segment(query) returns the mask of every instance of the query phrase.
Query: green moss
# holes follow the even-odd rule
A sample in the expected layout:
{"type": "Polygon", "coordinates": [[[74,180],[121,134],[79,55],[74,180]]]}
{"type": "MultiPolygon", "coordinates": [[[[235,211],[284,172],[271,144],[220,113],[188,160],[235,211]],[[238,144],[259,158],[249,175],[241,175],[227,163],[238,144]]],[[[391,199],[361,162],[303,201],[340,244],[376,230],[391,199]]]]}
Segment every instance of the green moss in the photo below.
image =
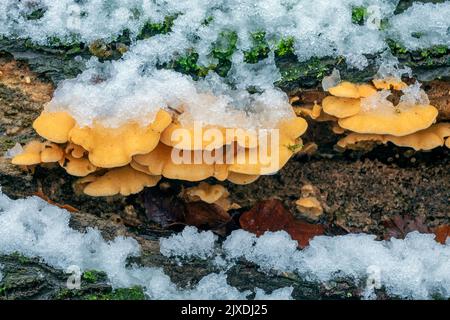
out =
{"type": "Polygon", "coordinates": [[[0,297],[6,297],[7,293],[7,287],[5,286],[0,286],[0,297]]]}
{"type": "Polygon", "coordinates": [[[438,45],[427,49],[422,50],[420,53],[421,56],[425,58],[430,57],[439,57],[445,55],[449,50],[450,49],[446,46],[442,45],[438,45]]]}
{"type": "Polygon", "coordinates": [[[296,54],[294,52],[294,38],[292,37],[288,37],[280,40],[276,47],[275,51],[275,55],[281,58],[287,56],[296,54]]]}
{"type": "Polygon", "coordinates": [[[225,60],[229,59],[235,51],[238,38],[236,31],[222,31],[219,35],[216,41],[213,45],[212,53],[213,57],[214,57],[220,60],[225,60]]]}
{"type": "Polygon", "coordinates": [[[301,143],[296,143],[298,144],[287,145],[286,147],[293,153],[295,153],[300,150],[303,146],[303,144],[301,143]]]}
{"type": "Polygon", "coordinates": [[[192,52],[178,59],[174,62],[174,69],[177,71],[187,74],[197,74],[200,68],[197,64],[198,59],[198,55],[196,52],[192,52]]]}
{"type": "Polygon", "coordinates": [[[104,281],[107,279],[107,275],[103,272],[94,270],[87,270],[89,271],[85,271],[82,275],[82,280],[86,281],[88,283],[95,283],[99,281],[104,281]]]}
{"type": "Polygon", "coordinates": [[[28,15],[26,17],[27,20],[37,20],[41,19],[44,15],[46,11],[44,8],[40,8],[33,11],[28,15]]]}
{"type": "Polygon", "coordinates": [[[64,289],[59,290],[57,294],[55,295],[54,299],[57,300],[62,300],[79,298],[82,294],[83,293],[79,290],[71,290],[66,288],[62,288],[64,289]]]}
{"type": "Polygon", "coordinates": [[[386,39],[387,43],[393,55],[405,54],[408,53],[408,50],[403,46],[399,43],[391,39],[386,39]]]}
{"type": "Polygon", "coordinates": [[[261,60],[267,58],[270,51],[270,48],[266,40],[266,33],[262,31],[258,32],[256,32],[251,35],[253,43],[252,49],[244,52],[244,61],[248,63],[256,63],[261,60]]]}
{"type": "Polygon", "coordinates": [[[214,58],[218,59],[218,62],[214,69],[216,73],[223,77],[227,75],[231,67],[231,55],[235,52],[238,38],[236,31],[224,31],[219,34],[217,41],[212,45],[212,49],[211,54],[214,58]]]}
{"type": "Polygon", "coordinates": [[[143,291],[143,288],[139,286],[128,288],[121,288],[113,290],[111,293],[95,295],[95,294],[86,295],[83,299],[90,300],[145,300],[145,295],[143,291]]]}
{"type": "Polygon", "coordinates": [[[361,6],[357,7],[353,7],[352,10],[352,21],[354,24],[358,24],[360,25],[364,24],[365,19],[367,16],[367,9],[364,7],[361,6]]]}
{"type": "Polygon", "coordinates": [[[113,52],[109,46],[104,41],[100,40],[97,40],[92,42],[89,46],[89,51],[92,55],[102,59],[106,59],[110,58],[113,54],[113,52]]]}
{"type": "Polygon", "coordinates": [[[30,262],[31,261],[30,258],[27,257],[18,252],[15,252],[10,255],[13,259],[17,260],[20,264],[26,264],[30,262]]]}
{"type": "Polygon", "coordinates": [[[0,149],[3,153],[4,152],[10,149],[14,146],[16,142],[10,138],[6,136],[0,136],[0,149]]]}
{"type": "Polygon", "coordinates": [[[210,24],[213,20],[213,17],[211,16],[207,17],[202,23],[202,25],[206,26],[210,24]]]}
{"type": "Polygon", "coordinates": [[[157,34],[166,34],[170,32],[173,25],[174,20],[177,18],[177,14],[172,16],[166,16],[163,22],[159,23],[155,23],[148,21],[150,22],[145,23],[142,29],[138,35],[136,40],[140,40],[148,38],[153,36],[157,34]]]}

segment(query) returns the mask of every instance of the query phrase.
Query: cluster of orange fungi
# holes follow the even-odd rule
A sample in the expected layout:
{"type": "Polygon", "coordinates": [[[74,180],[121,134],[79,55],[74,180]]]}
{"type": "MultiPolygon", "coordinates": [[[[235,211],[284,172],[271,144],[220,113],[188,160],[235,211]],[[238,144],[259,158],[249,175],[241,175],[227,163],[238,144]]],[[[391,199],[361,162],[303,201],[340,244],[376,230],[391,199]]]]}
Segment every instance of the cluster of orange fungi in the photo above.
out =
{"type": "Polygon", "coordinates": [[[315,104],[312,108],[296,107],[296,114],[307,116],[316,121],[330,121],[334,133],[346,135],[337,142],[338,147],[342,149],[366,150],[377,144],[390,142],[398,146],[412,148],[417,151],[421,150],[426,151],[442,146],[450,147],[450,123],[446,122],[435,123],[439,112],[434,106],[427,104],[410,104],[401,102],[395,106],[392,104],[378,105],[373,108],[364,108],[363,99],[367,99],[383,90],[394,90],[398,91],[405,88],[406,84],[400,80],[392,79],[374,80],[372,84],[356,84],[344,81],[329,89],[330,95],[324,98],[321,105],[315,104]]]}
{"type": "MultiPolygon", "coordinates": [[[[117,128],[106,127],[98,122],[89,127],[82,127],[66,112],[51,112],[45,111],[34,121],[33,126],[37,133],[47,141],[31,141],[23,148],[23,152],[13,158],[12,163],[23,166],[32,166],[49,163],[57,163],[71,175],[80,177],[77,184],[82,186],[84,193],[91,196],[127,195],[140,192],[143,188],[155,186],[162,177],[188,181],[201,181],[211,177],[221,181],[227,180],[236,184],[247,184],[253,182],[261,175],[274,173],[284,166],[293,154],[301,150],[302,144],[300,137],[307,129],[307,123],[302,117],[296,117],[280,121],[276,127],[279,131],[277,147],[277,165],[250,161],[249,153],[261,147],[255,139],[246,139],[250,131],[241,130],[246,136],[245,140],[235,136],[231,142],[235,147],[232,155],[242,161],[219,161],[211,163],[179,163],[174,161],[172,155],[175,150],[190,158],[194,157],[193,152],[205,150],[223,151],[229,144],[221,143],[213,145],[202,136],[196,136],[193,128],[182,126],[177,120],[177,115],[161,109],[157,113],[153,122],[146,126],[142,126],[135,122],[129,122],[117,128]],[[191,136],[188,143],[180,144],[180,141],[174,141],[174,133],[178,129],[183,129],[191,136]]],[[[372,84],[355,84],[344,81],[329,89],[330,95],[324,98],[321,105],[315,104],[312,108],[302,107],[294,107],[296,113],[318,121],[331,121],[335,134],[346,134],[337,144],[342,149],[361,149],[369,143],[375,144],[391,142],[399,146],[412,148],[416,150],[429,150],[443,145],[450,147],[450,123],[436,123],[438,111],[433,105],[415,105],[400,103],[395,106],[384,105],[371,108],[364,108],[362,101],[383,90],[401,90],[407,85],[399,79],[374,80],[372,84]]],[[[211,126],[225,136],[226,128],[211,126]]],[[[274,151],[269,149],[269,157],[274,151]]]]}
{"type": "MultiPolygon", "coordinates": [[[[53,112],[43,111],[33,124],[34,129],[46,142],[32,141],[25,145],[22,153],[15,156],[12,160],[13,164],[29,167],[49,163],[57,163],[71,175],[80,177],[76,184],[82,187],[84,193],[91,196],[129,195],[140,192],[143,188],[157,185],[161,177],[189,181],[201,181],[211,177],[221,181],[227,180],[236,184],[247,184],[256,180],[260,175],[271,174],[279,170],[302,146],[300,136],[306,131],[307,123],[303,118],[294,117],[280,121],[276,126],[278,134],[277,152],[268,148],[268,156],[277,156],[276,166],[271,162],[255,160],[248,155],[252,152],[256,152],[260,147],[258,139],[241,139],[235,136],[231,143],[236,145],[231,156],[241,161],[216,161],[212,163],[197,162],[181,163],[173,160],[173,151],[178,151],[192,159],[197,151],[209,148],[213,151],[228,148],[221,153],[228,156],[229,148],[224,144],[211,146],[211,141],[202,141],[204,137],[195,135],[193,128],[188,127],[184,128],[177,120],[177,116],[161,108],[157,113],[153,122],[145,127],[135,122],[130,122],[116,128],[106,127],[98,122],[89,127],[82,127],[77,124],[74,118],[65,112],[53,112]],[[184,145],[174,139],[173,132],[181,128],[191,136],[184,145]]],[[[238,131],[248,136],[256,133],[243,130],[238,131]]],[[[227,128],[215,127],[225,135],[227,128]]],[[[228,141],[224,138],[220,141],[228,141]]]]}

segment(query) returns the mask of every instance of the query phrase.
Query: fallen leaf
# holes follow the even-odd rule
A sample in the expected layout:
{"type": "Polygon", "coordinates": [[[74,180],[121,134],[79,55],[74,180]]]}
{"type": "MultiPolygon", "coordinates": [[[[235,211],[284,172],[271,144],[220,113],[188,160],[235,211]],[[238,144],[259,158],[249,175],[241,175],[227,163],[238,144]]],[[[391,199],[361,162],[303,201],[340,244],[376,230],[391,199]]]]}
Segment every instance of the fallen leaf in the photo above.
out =
{"type": "Polygon", "coordinates": [[[436,236],[435,240],[440,243],[443,244],[445,244],[448,237],[450,237],[450,225],[441,225],[434,230],[434,232],[436,236]]]}
{"type": "Polygon", "coordinates": [[[187,203],[180,198],[176,196],[176,193],[162,191],[154,188],[144,191],[144,202],[147,218],[152,221],[157,223],[165,228],[180,224],[195,226],[202,229],[216,231],[222,234],[224,230],[221,230],[231,219],[230,215],[221,207],[215,203],[210,204],[203,201],[196,201],[187,203]]]}
{"type": "Polygon", "coordinates": [[[204,229],[217,229],[222,227],[231,220],[230,216],[223,208],[218,205],[213,203],[211,204],[201,201],[193,202],[185,204],[185,210],[184,223],[193,226],[204,229]]]}
{"type": "Polygon", "coordinates": [[[70,205],[66,204],[62,205],[52,200],[41,191],[38,191],[33,194],[36,196],[37,196],[50,204],[66,210],[70,212],[78,212],[80,211],[76,208],[70,205]]]}
{"type": "Polygon", "coordinates": [[[298,241],[300,247],[302,248],[306,247],[314,236],[323,234],[325,230],[322,225],[312,224],[295,219],[291,212],[288,211],[279,200],[275,199],[260,201],[249,211],[242,214],[239,221],[242,228],[259,236],[268,231],[279,231],[283,230],[290,234],[293,239],[298,241]]]}
{"type": "Polygon", "coordinates": [[[402,239],[409,233],[415,231],[422,233],[429,233],[432,231],[425,225],[425,221],[423,217],[413,217],[409,215],[401,216],[396,214],[392,219],[385,222],[386,231],[384,237],[385,240],[392,238],[392,237],[402,239]]]}
{"type": "Polygon", "coordinates": [[[173,224],[184,220],[184,204],[174,195],[167,192],[162,191],[156,188],[147,188],[143,194],[144,199],[144,203],[146,215],[149,220],[158,224],[165,228],[173,224]]]}

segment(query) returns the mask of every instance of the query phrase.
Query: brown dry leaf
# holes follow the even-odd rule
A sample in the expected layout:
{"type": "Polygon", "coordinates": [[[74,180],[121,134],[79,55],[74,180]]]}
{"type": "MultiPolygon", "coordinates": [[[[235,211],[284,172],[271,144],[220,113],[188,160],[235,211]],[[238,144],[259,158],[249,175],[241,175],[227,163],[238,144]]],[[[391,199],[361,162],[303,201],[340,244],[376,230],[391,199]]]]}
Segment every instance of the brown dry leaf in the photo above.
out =
{"type": "Polygon", "coordinates": [[[222,227],[226,225],[231,219],[230,215],[221,207],[218,205],[213,203],[211,204],[201,201],[193,202],[185,204],[185,209],[184,223],[204,229],[217,229],[222,227]]]}
{"type": "Polygon", "coordinates": [[[168,192],[164,192],[155,188],[147,189],[143,194],[145,210],[147,218],[152,221],[160,225],[165,228],[184,219],[184,206],[182,202],[174,195],[168,192]]]}
{"type": "Polygon", "coordinates": [[[448,237],[450,237],[450,225],[440,225],[442,226],[438,226],[434,231],[434,232],[436,236],[435,240],[440,243],[443,244],[445,244],[448,237]]]}
{"type": "Polygon", "coordinates": [[[76,208],[70,205],[66,204],[62,205],[52,200],[41,191],[38,191],[33,194],[36,196],[37,196],[50,204],[66,210],[70,212],[78,212],[80,211],[76,208]]]}
{"type": "Polygon", "coordinates": [[[390,220],[384,223],[386,228],[386,232],[383,238],[387,240],[392,237],[402,239],[409,233],[414,231],[418,231],[421,233],[430,233],[431,231],[425,224],[424,217],[413,217],[409,215],[402,216],[396,215],[390,220]]]}
{"type": "Polygon", "coordinates": [[[293,239],[298,241],[299,247],[303,248],[307,246],[312,238],[317,235],[322,235],[325,230],[323,225],[312,224],[295,219],[291,212],[288,211],[278,199],[272,199],[258,202],[251,210],[244,213],[239,220],[242,228],[259,236],[268,231],[279,231],[283,230],[290,234],[293,239]]]}

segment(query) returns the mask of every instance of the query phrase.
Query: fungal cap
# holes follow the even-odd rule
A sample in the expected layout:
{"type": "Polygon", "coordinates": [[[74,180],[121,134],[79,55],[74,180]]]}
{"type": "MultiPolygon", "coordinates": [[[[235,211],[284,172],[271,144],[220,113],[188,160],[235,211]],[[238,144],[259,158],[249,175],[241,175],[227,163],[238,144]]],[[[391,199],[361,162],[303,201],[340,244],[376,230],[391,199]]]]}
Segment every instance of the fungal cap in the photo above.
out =
{"type": "Polygon", "coordinates": [[[223,163],[215,163],[214,166],[214,173],[213,175],[217,180],[222,181],[226,180],[229,174],[228,168],[228,164],[223,163]]]}
{"type": "Polygon", "coordinates": [[[68,174],[79,177],[84,177],[88,175],[97,170],[97,167],[90,163],[88,159],[84,158],[76,158],[69,154],[66,154],[64,158],[59,161],[60,166],[64,168],[68,174]]]}
{"type": "Polygon", "coordinates": [[[145,173],[149,175],[153,175],[149,170],[148,166],[146,166],[142,165],[133,159],[130,163],[130,166],[134,169],[141,172],[145,173]]]}
{"type": "Polygon", "coordinates": [[[24,146],[23,148],[23,152],[22,153],[15,156],[12,160],[12,164],[17,165],[25,165],[25,166],[38,164],[41,163],[41,159],[40,155],[42,148],[42,143],[38,141],[34,140],[36,141],[31,141],[24,146]]]}
{"type": "Polygon", "coordinates": [[[167,111],[160,109],[157,113],[154,120],[150,126],[152,130],[159,133],[163,132],[171,123],[172,121],[172,117],[167,111]]]}
{"type": "Polygon", "coordinates": [[[133,158],[134,162],[138,164],[147,168],[147,173],[154,175],[162,175],[165,164],[169,162],[172,152],[172,148],[160,142],[152,151],[146,154],[139,155],[135,155],[133,158]]]}
{"type": "Polygon", "coordinates": [[[298,116],[305,115],[303,116],[308,116],[312,119],[316,119],[321,115],[322,107],[316,103],[314,103],[314,104],[311,108],[303,106],[301,107],[297,106],[293,107],[295,112],[298,116]]]}
{"type": "Polygon", "coordinates": [[[75,144],[71,142],[69,142],[66,147],[65,149],[65,153],[68,154],[69,154],[73,157],[79,159],[77,158],[82,158],[87,151],[81,146],[75,144]]]}
{"type": "Polygon", "coordinates": [[[188,181],[200,181],[208,178],[214,176],[214,164],[209,164],[203,163],[197,164],[193,163],[185,164],[177,164],[171,161],[165,164],[163,171],[163,176],[170,179],[176,179],[188,181]]]}
{"type": "Polygon", "coordinates": [[[193,187],[186,189],[186,193],[189,197],[193,198],[197,197],[201,200],[208,203],[214,203],[223,197],[228,197],[229,194],[225,187],[221,185],[211,185],[202,181],[198,186],[193,187]]]}
{"type": "Polygon", "coordinates": [[[119,194],[126,196],[140,192],[146,187],[151,187],[156,185],[160,179],[160,176],[150,176],[144,173],[135,170],[129,166],[111,169],[102,176],[97,177],[84,188],[84,193],[88,195],[97,197],[102,196],[111,196],[119,194]]]}
{"type": "Polygon", "coordinates": [[[279,127],[280,132],[280,136],[285,136],[292,139],[296,139],[297,138],[305,133],[308,126],[307,122],[302,118],[300,117],[296,117],[294,118],[286,119],[279,122],[277,126],[278,129],[279,127]]]}
{"type": "Polygon", "coordinates": [[[372,85],[368,84],[361,84],[357,85],[359,96],[365,98],[377,93],[377,91],[372,85]]]}
{"type": "Polygon", "coordinates": [[[57,143],[64,143],[68,141],[69,132],[75,125],[75,120],[66,112],[51,112],[43,111],[37,119],[33,123],[33,127],[39,135],[50,141],[57,143]]]}
{"type": "Polygon", "coordinates": [[[251,183],[257,180],[260,176],[258,175],[250,175],[233,172],[230,172],[227,178],[227,180],[235,184],[242,185],[250,184],[251,183]]]}
{"type": "Polygon", "coordinates": [[[64,153],[62,149],[57,145],[53,143],[47,142],[46,142],[42,144],[42,150],[40,155],[41,157],[41,162],[46,163],[58,162],[59,161],[64,157],[64,153]]]}
{"type": "Polygon", "coordinates": [[[345,137],[341,139],[337,142],[337,146],[338,146],[344,149],[367,149],[363,147],[361,148],[357,148],[358,143],[365,142],[379,142],[384,143],[386,142],[383,135],[375,134],[365,134],[355,133],[351,133],[345,137]]]}
{"type": "Polygon", "coordinates": [[[222,147],[225,143],[225,131],[223,128],[216,126],[207,126],[200,129],[197,133],[193,127],[184,127],[178,123],[172,123],[161,133],[161,141],[168,146],[175,147],[178,149],[189,150],[210,150],[222,147]],[[203,134],[207,132],[214,135],[210,137],[207,137],[203,134]]]}
{"type": "Polygon", "coordinates": [[[57,145],[53,143],[49,142],[42,143],[36,140],[28,143],[23,149],[23,153],[17,155],[12,159],[12,163],[16,165],[33,165],[41,163],[47,163],[58,162],[64,155],[62,149],[57,145]]]}
{"type": "Polygon", "coordinates": [[[333,96],[347,98],[359,98],[360,96],[359,89],[358,91],[358,86],[352,83],[347,81],[340,82],[337,86],[329,88],[329,90],[328,90],[333,96]]]}
{"type": "Polygon", "coordinates": [[[234,161],[229,167],[229,171],[242,174],[253,175],[260,175],[273,174],[283,167],[286,163],[295,153],[300,151],[302,146],[301,139],[297,138],[306,131],[307,123],[303,118],[298,117],[289,119],[280,121],[278,125],[279,131],[278,141],[272,141],[277,137],[274,132],[270,132],[268,137],[266,146],[258,146],[258,148],[238,148],[234,161]]]}
{"type": "Polygon", "coordinates": [[[445,138],[450,136],[450,123],[438,123],[426,129],[416,132],[412,134],[400,137],[394,136],[386,136],[386,140],[391,142],[399,146],[410,147],[417,151],[420,150],[430,150],[445,144],[445,138]]]}
{"type": "Polygon", "coordinates": [[[350,117],[359,113],[361,109],[360,99],[348,98],[340,98],[329,96],[322,101],[322,105],[324,112],[335,117],[340,118],[350,117]]]}
{"type": "Polygon", "coordinates": [[[345,129],[344,129],[337,124],[338,123],[333,123],[331,128],[333,132],[334,133],[339,135],[344,133],[345,131],[345,129]]]}
{"type": "Polygon", "coordinates": [[[178,123],[171,123],[163,132],[161,136],[161,142],[169,146],[185,150],[212,150],[220,148],[224,145],[235,141],[241,146],[249,148],[253,148],[257,146],[258,142],[256,131],[252,130],[237,129],[233,129],[234,135],[232,136],[227,136],[226,128],[218,126],[206,126],[201,128],[201,130],[193,127],[184,127],[178,123]]]}
{"type": "Polygon", "coordinates": [[[407,87],[407,84],[397,78],[391,77],[390,78],[382,79],[376,79],[372,80],[373,83],[376,89],[386,90],[390,90],[391,88],[398,91],[403,89],[407,87]]]}
{"type": "Polygon", "coordinates": [[[323,213],[323,209],[321,203],[314,197],[304,197],[306,198],[301,198],[299,199],[295,202],[297,207],[300,212],[311,215],[311,216],[316,218],[322,214],[323,213]]]}
{"type": "Polygon", "coordinates": [[[400,109],[398,113],[394,109],[386,111],[377,112],[377,110],[363,111],[356,115],[338,120],[338,124],[343,128],[359,133],[386,134],[390,134],[396,136],[404,136],[427,128],[431,126],[435,120],[438,114],[438,110],[434,107],[430,105],[416,105],[416,106],[400,109]]]}
{"type": "Polygon", "coordinates": [[[167,112],[160,111],[151,125],[144,127],[134,122],[128,123],[118,128],[107,128],[100,124],[94,124],[93,128],[87,127],[82,128],[77,126],[71,130],[69,135],[72,142],[81,146],[89,152],[89,159],[91,163],[98,167],[109,168],[124,166],[130,163],[133,155],[148,153],[156,147],[160,138],[160,131],[164,126],[168,124],[167,112]]]}

